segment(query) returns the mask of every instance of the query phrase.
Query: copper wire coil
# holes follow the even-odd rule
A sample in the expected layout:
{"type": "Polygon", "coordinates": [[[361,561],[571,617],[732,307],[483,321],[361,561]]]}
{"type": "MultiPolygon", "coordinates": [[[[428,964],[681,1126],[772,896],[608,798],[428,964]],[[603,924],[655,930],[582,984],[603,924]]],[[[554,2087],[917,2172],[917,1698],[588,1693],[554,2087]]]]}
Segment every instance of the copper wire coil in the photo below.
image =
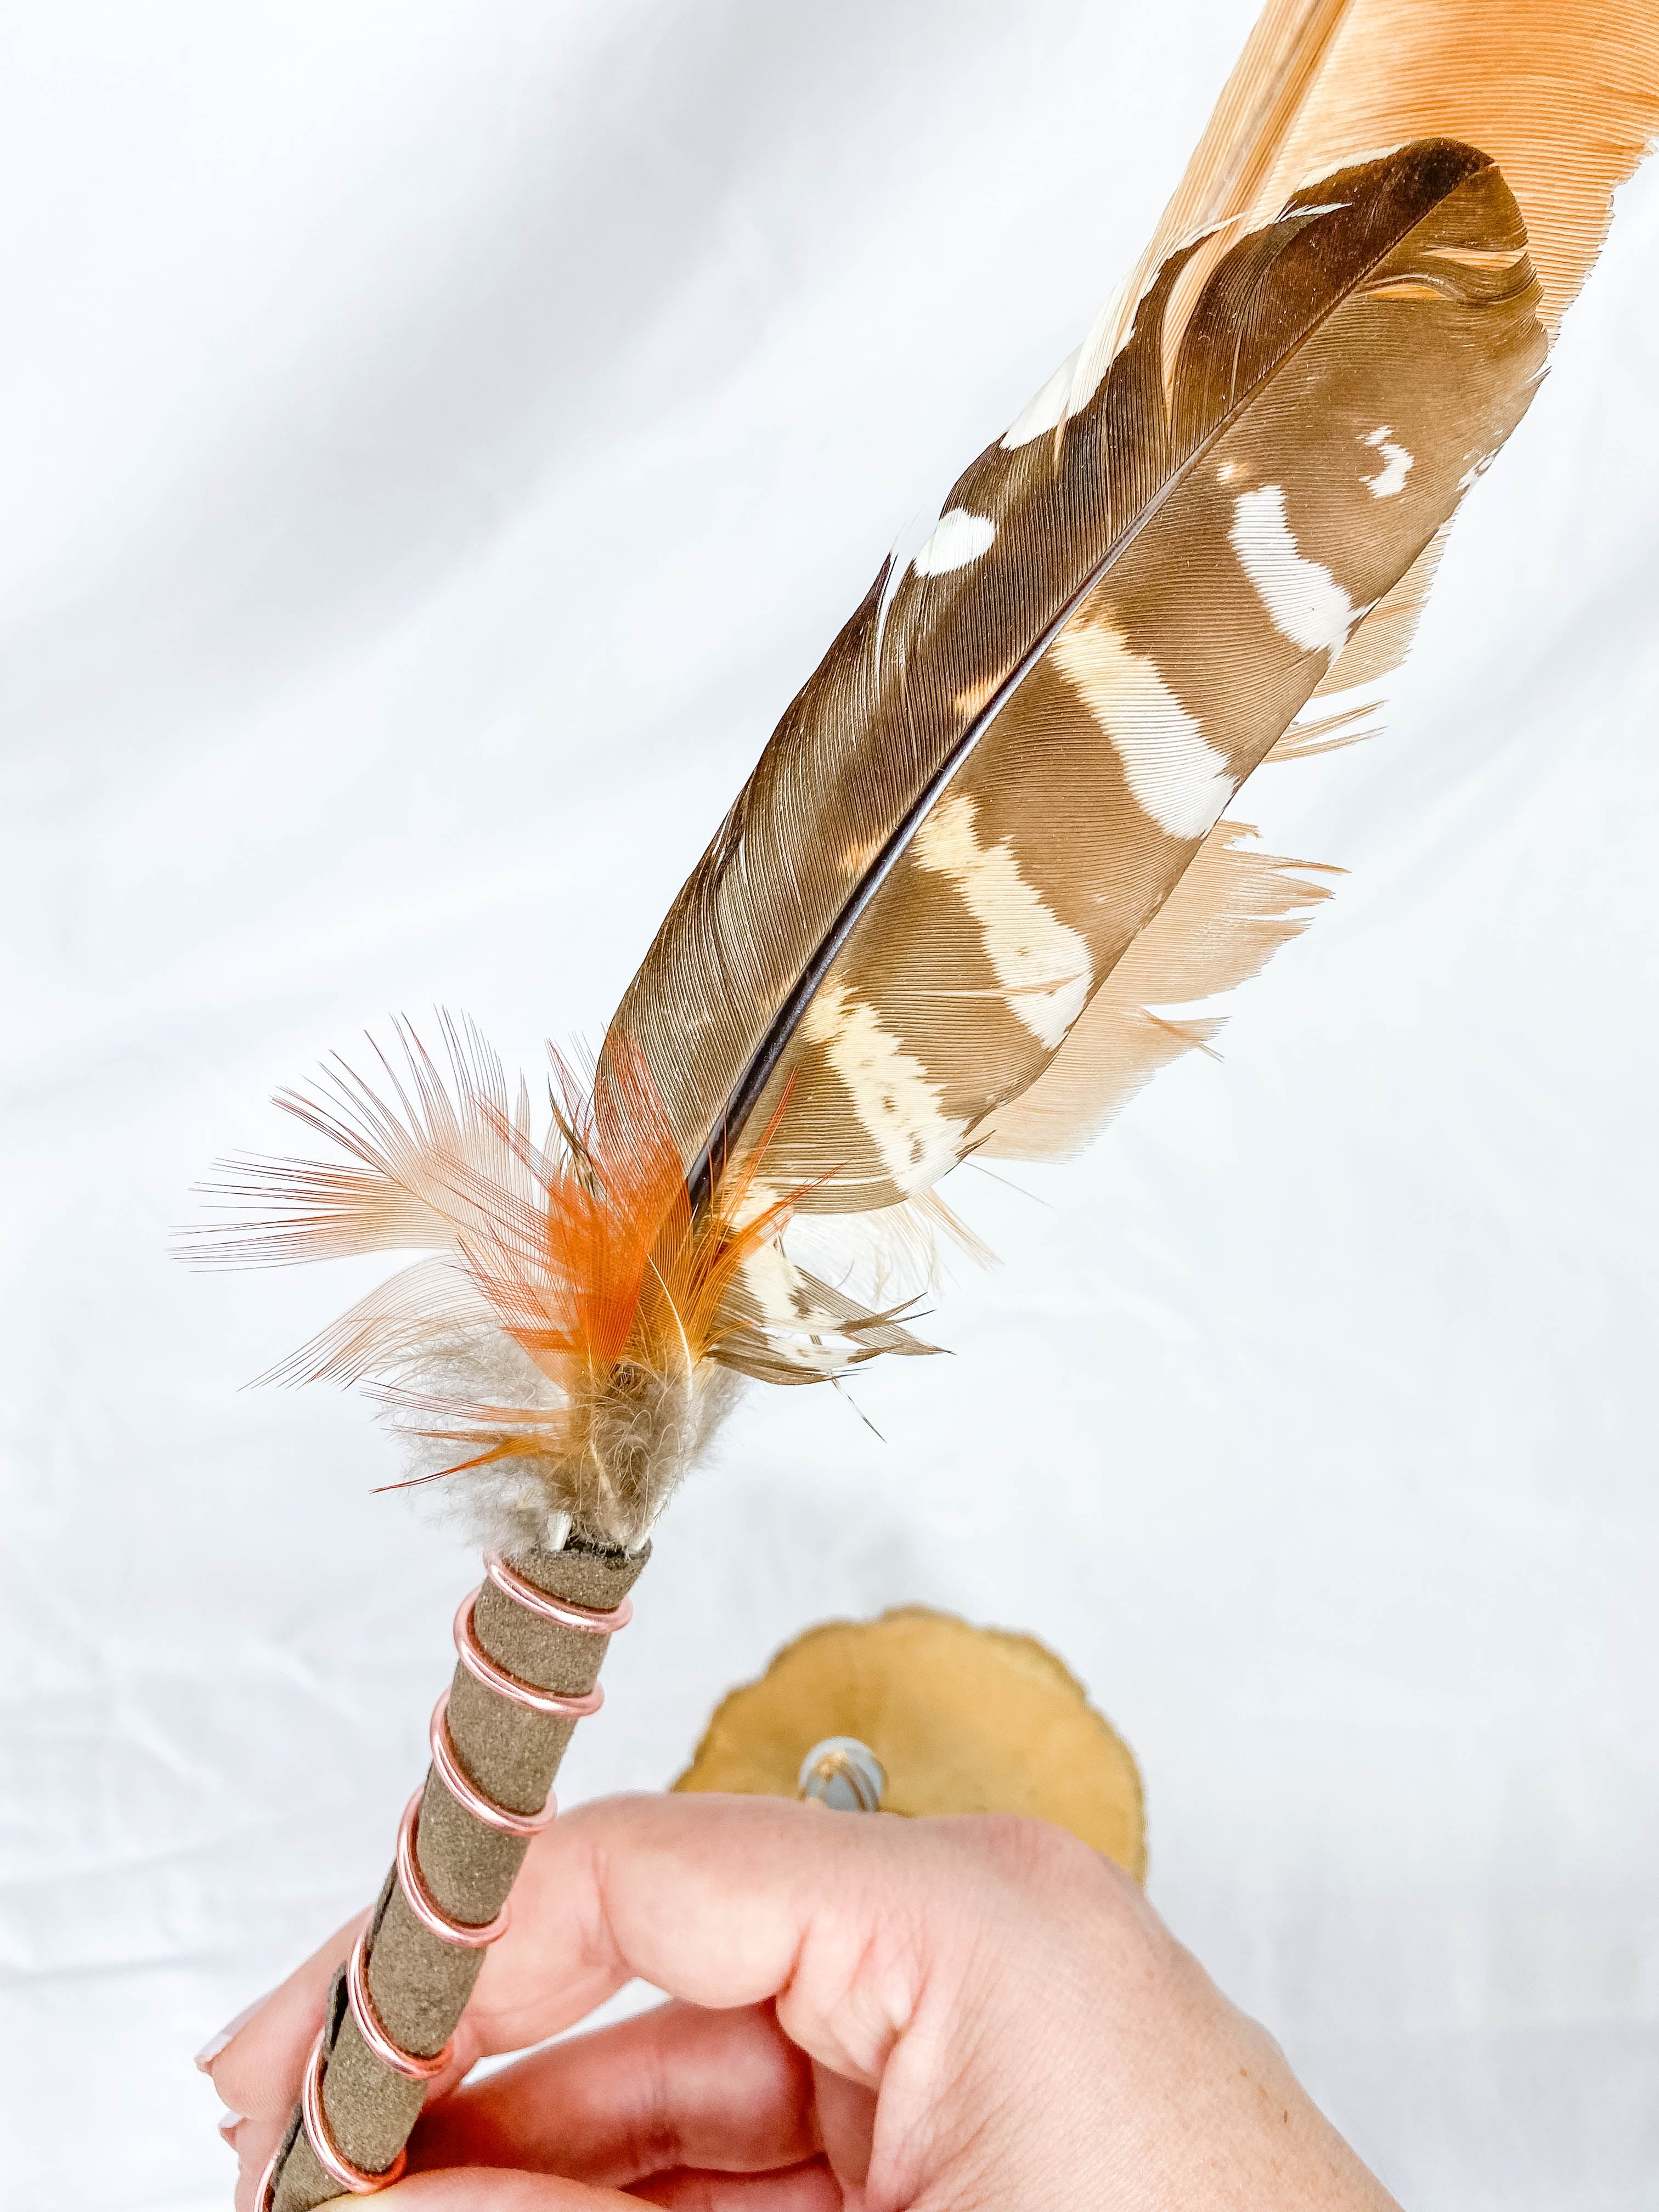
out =
{"type": "MultiPolygon", "coordinates": [[[[464,1600],[454,1621],[454,1638],[460,1662],[480,1683],[515,1705],[546,1716],[575,1720],[592,1715],[604,1702],[602,1687],[572,1696],[544,1690],[511,1674],[489,1654],[477,1638],[473,1615],[482,1583],[464,1600]]],[[[422,1790],[417,1790],[404,1808],[397,1839],[396,1864],[398,1885],[411,1912],[438,1940],[465,1948],[480,1948],[499,1939],[510,1923],[510,1901],[486,1924],[463,1923],[448,1915],[431,1894],[419,1865],[416,1847],[422,1790]]],[[[447,1691],[434,1709],[429,1734],[434,1766],[446,1790],[467,1812],[499,1832],[529,1838],[550,1824],[557,1812],[551,1791],[541,1813],[525,1816],[501,1806],[477,1787],[460,1764],[448,1727],[447,1691]]],[[[493,1551],[483,1559],[488,1578],[505,1597],[541,1619],[570,1630],[608,1637],[629,1625],[634,1607],[627,1595],[611,1610],[584,1607],[543,1591],[493,1551]]],[[[390,2037],[374,2007],[367,1980],[368,1932],[364,1929],[348,1962],[347,1992],[351,2014],[366,2046],[390,2069],[411,2081],[428,2081],[445,2069],[453,2057],[453,2039],[430,2059],[404,2051],[390,2037]]],[[[406,2166],[406,2150],[380,2175],[354,2166],[331,2142],[321,2100],[324,2047],[319,2036],[307,2070],[301,2099],[304,2130],[320,2163],[337,2185],[352,2194],[375,2193],[400,2179],[406,2166]]],[[[280,2144],[262,2175],[255,2197],[256,2212],[271,2212],[283,2152],[280,2144]]]]}
{"type": "Polygon", "coordinates": [[[428,2081],[444,2071],[453,2056],[453,2037],[434,2056],[423,2057],[406,2051],[393,2041],[377,2013],[368,1984],[368,1929],[366,1926],[352,1951],[348,1966],[347,1990],[351,2014],[364,2044],[384,2065],[409,2081],[428,2081]]]}
{"type": "Polygon", "coordinates": [[[280,2142],[262,2172],[256,2191],[253,2212],[272,2212],[277,2170],[283,2154],[283,2146],[280,2142]]]}
{"type": "Polygon", "coordinates": [[[510,1903],[504,1903],[494,1919],[485,1923],[464,1923],[453,1919],[431,1895],[420,1869],[416,1848],[422,1790],[417,1790],[407,1804],[398,1830],[396,1860],[398,1883],[410,1910],[438,1940],[464,1948],[483,1948],[504,1935],[510,1923],[510,1903]]]}
{"type": "Polygon", "coordinates": [[[479,1821],[504,1834],[522,1838],[534,1836],[550,1824],[556,1815],[556,1801],[550,1790],[543,1809],[533,1814],[522,1814],[503,1807],[480,1790],[461,1766],[447,1722],[449,1693],[447,1690],[434,1706],[430,1724],[429,1739],[434,1765],[449,1794],[479,1821]]]}
{"type": "Polygon", "coordinates": [[[547,1717],[580,1719],[594,1714],[604,1702],[604,1690],[597,1685],[585,1694],[564,1694],[542,1689],[510,1673],[491,1656],[478,1640],[472,1613],[484,1585],[481,1584],[464,1599],[454,1620],[454,1642],[462,1664],[483,1685],[514,1704],[547,1717]]]}
{"type": "Polygon", "coordinates": [[[502,1594],[544,1620],[574,1630],[608,1636],[628,1626],[633,1613],[632,1599],[625,1595],[612,1610],[590,1609],[549,1594],[520,1573],[497,1552],[486,1552],[483,1561],[489,1577],[502,1594]]]}
{"type": "Polygon", "coordinates": [[[390,2166],[379,2173],[358,2166],[344,2156],[331,2138],[323,2106],[321,2089],[325,2057],[323,2039],[319,2034],[307,2068],[301,2091],[301,2112],[305,2131],[315,2157],[333,2182],[353,2196],[376,2193],[398,2181],[406,2168],[406,2149],[400,2148],[390,2166]]]}

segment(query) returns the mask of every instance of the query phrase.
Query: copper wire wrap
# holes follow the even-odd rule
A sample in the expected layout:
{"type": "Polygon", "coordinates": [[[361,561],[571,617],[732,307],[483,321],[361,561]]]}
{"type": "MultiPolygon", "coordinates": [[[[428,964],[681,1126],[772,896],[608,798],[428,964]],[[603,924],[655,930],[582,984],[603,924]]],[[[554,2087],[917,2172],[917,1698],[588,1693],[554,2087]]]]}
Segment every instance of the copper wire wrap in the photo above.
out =
{"type": "Polygon", "coordinates": [[[321,2090],[325,2058],[323,2039],[319,2035],[307,2065],[301,2092],[301,2108],[304,2130],[316,2159],[333,2182],[351,2195],[374,2194],[392,2185],[403,2176],[406,2163],[406,2150],[400,2148],[391,2166],[379,2173],[358,2166],[347,2159],[332,2141],[323,2106],[321,2090]]]}
{"type": "Polygon", "coordinates": [[[449,1692],[445,1692],[433,1710],[429,1735],[433,1764],[449,1794],[479,1821],[500,1832],[520,1838],[532,1837],[550,1825],[556,1814],[556,1801],[550,1790],[543,1809],[532,1814],[521,1814],[501,1805],[481,1790],[461,1766],[448,1726],[449,1692]]]}
{"type": "Polygon", "coordinates": [[[256,2212],[272,2212],[278,2166],[283,2158],[283,2147],[280,2142],[277,2148],[272,2154],[260,2178],[254,2201],[256,2212]]]}
{"type": "Polygon", "coordinates": [[[405,1900],[413,1914],[438,1940],[464,1948],[481,1948],[501,1938],[510,1923],[510,1903],[505,1903],[491,1922],[477,1924],[461,1923],[450,1917],[431,1895],[419,1866],[416,1850],[419,1810],[423,1790],[416,1790],[406,1806],[398,1830],[396,1856],[397,1876],[405,1900]]]}
{"type": "Polygon", "coordinates": [[[584,1607],[547,1593],[520,1574],[498,1552],[485,1553],[483,1562],[489,1579],[503,1595],[543,1620],[577,1631],[608,1636],[627,1627],[634,1614],[631,1599],[625,1595],[615,1608],[603,1611],[584,1607]]]}
{"type": "Polygon", "coordinates": [[[473,1617],[475,1606],[484,1588],[482,1583],[464,1599],[454,1620],[454,1640],[460,1662],[477,1680],[507,1700],[544,1716],[581,1719],[599,1711],[605,1693],[597,1683],[592,1690],[581,1695],[566,1695],[542,1689],[510,1673],[491,1656],[478,1640],[473,1617]]]}
{"type": "MultiPolygon", "coordinates": [[[[374,2195],[401,2179],[406,2168],[407,2149],[400,2148],[391,2166],[379,2172],[357,2166],[342,2154],[331,2134],[322,2101],[321,2086],[325,2063],[324,2038],[320,2034],[311,2050],[301,2086],[301,2107],[303,2134],[319,2165],[336,2187],[352,2195],[374,2195]]],[[[280,2144],[261,2175],[255,2198],[255,2212],[273,2212],[278,2167],[284,2153],[280,2144]]]]}
{"type": "Polygon", "coordinates": [[[382,2063],[407,2080],[428,2081],[447,2069],[454,2051],[453,2037],[434,2056],[422,2057],[404,2051],[392,2039],[375,2009],[368,1984],[368,1929],[366,1926],[352,1951],[348,1966],[347,1990],[351,2014],[364,2044],[382,2063]]]}
{"type": "MultiPolygon", "coordinates": [[[[413,1916],[439,1941],[461,1948],[481,1948],[500,1939],[510,1923],[510,1899],[489,1923],[457,1922],[434,1899],[418,1863],[417,1839],[422,1790],[417,1790],[404,1808],[397,1838],[396,1868],[398,1884],[413,1916]]],[[[483,1584],[464,1599],[454,1620],[454,1640],[460,1662],[480,1683],[511,1703],[544,1716],[574,1720],[592,1715],[603,1703],[603,1689],[571,1696],[542,1689],[510,1673],[490,1656],[478,1639],[472,1614],[483,1584]]],[[[479,1788],[462,1765],[448,1726],[449,1692],[445,1692],[434,1708],[429,1731],[434,1771],[448,1794],[475,1819],[499,1832],[527,1839],[550,1824],[557,1812],[552,1791],[540,1812],[526,1815],[502,1806],[479,1788]]],[[[339,2189],[354,2195],[374,2194],[399,2180],[407,2165],[405,2150],[380,2174],[357,2167],[339,2151],[328,2130],[320,2089],[327,2056],[320,2035],[308,2061],[301,2100],[303,2130],[319,2164],[339,2189]]],[[[429,2081],[447,2068],[453,2053],[453,2039],[430,2058],[404,2051],[389,2035],[374,2007],[368,1984],[368,1931],[366,1927],[349,1955],[346,1992],[352,2018],[366,2047],[389,2069],[412,2081],[429,2081]]],[[[523,1577],[498,1553],[489,1553],[483,1559],[489,1581],[507,1598],[540,1619],[566,1629],[607,1637],[629,1625],[634,1609],[628,1595],[610,1611],[585,1607],[550,1595],[523,1577]]],[[[261,2177],[255,2199],[256,2212],[272,2212],[283,2152],[279,2145],[261,2177]]]]}

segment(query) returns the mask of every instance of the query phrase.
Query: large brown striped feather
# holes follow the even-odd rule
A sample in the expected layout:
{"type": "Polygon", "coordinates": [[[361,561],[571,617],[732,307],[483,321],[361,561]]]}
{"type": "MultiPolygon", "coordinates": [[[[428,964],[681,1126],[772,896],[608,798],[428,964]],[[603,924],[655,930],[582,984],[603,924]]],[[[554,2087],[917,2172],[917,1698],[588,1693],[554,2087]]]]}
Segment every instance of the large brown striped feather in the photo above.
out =
{"type": "Polygon", "coordinates": [[[1407,572],[1525,406],[1544,353],[1519,218],[1500,176],[1480,154],[1443,143],[1415,147],[1330,179],[1225,247],[1185,315],[1173,360],[1167,354],[1170,301],[1194,249],[1170,256],[1091,394],[1066,384],[1072,415],[1017,425],[957,481],[933,545],[886,592],[879,582],[788,714],[724,830],[682,894],[617,1017],[617,1032],[644,1053],[690,1160],[778,1117],[765,1167],[769,1187],[812,1186],[801,1205],[830,1212],[887,1206],[929,1185],[972,1146],[985,1119],[1036,1081],[1089,999],[1164,902],[1231,797],[1325,676],[1358,618],[1407,572]]]}
{"type": "Polygon", "coordinates": [[[544,1144],[474,1042],[451,1040],[456,1100],[412,1042],[390,1105],[356,1082],[300,1113],[354,1157],[258,1169],[241,1194],[272,1204],[240,1249],[260,1260],[422,1244],[444,1255],[384,1285],[299,1357],[308,1371],[376,1376],[452,1467],[496,1468],[496,1536],[554,1542],[569,1515],[614,1542],[638,1540],[725,1402],[716,1361],[774,1382],[811,1380],[916,1344],[879,1257],[867,1297],[800,1272],[776,1234],[785,1212],[866,1215],[866,1231],[939,1206],[931,1186],[963,1155],[1064,1158],[1166,1061],[1214,1034],[1204,1000],[1255,972],[1325,892],[1293,864],[1249,848],[1221,812],[1257,763],[1327,750],[1365,732],[1371,687],[1404,653],[1457,502],[1526,408],[1553,334],[1602,240],[1612,194],[1659,125],[1659,16],[1620,0],[1271,0],[1141,264],[1071,359],[959,481],[924,552],[878,580],[788,711],[623,1000],[587,1101],[568,1091],[544,1144]]]}
{"type": "MultiPolygon", "coordinates": [[[[1495,158],[1521,209],[1539,288],[1539,319],[1553,336],[1596,257],[1610,220],[1612,191],[1632,172],[1659,123],[1659,15],[1603,0],[1577,5],[1493,5],[1493,0],[1269,0],[1129,288],[1132,299],[1179,242],[1214,227],[1183,274],[1165,322],[1166,344],[1174,339],[1203,276],[1241,227],[1267,219],[1285,191],[1352,157],[1356,147],[1392,145],[1434,131],[1474,143],[1495,158]]],[[[1105,1017],[1081,1024],[1031,1097],[1031,1113],[999,1115],[997,1151],[1016,1152],[1021,1128],[1051,1158],[1079,1149],[1133,1091],[1117,1085],[1113,1056],[1096,1043],[1105,1017]]],[[[1353,634],[1315,690],[1315,698],[1380,684],[1408,652],[1449,534],[1451,517],[1353,634]]],[[[1297,758],[1347,737],[1298,742],[1295,725],[1274,749],[1273,758],[1297,758]]]]}
{"type": "MultiPolygon", "coordinates": [[[[712,1177],[752,1115],[783,1112],[768,1181],[811,1184],[809,1208],[876,1209],[927,1188],[965,1151],[1073,1150],[1158,1064],[1209,1035],[1209,1024],[1154,1018],[1160,941],[1212,945],[1208,989],[1225,988],[1241,942],[1265,957],[1289,930],[1252,928],[1240,875],[1208,863],[1237,849],[1206,823],[1254,764],[1350,741],[1357,724],[1297,721],[1306,698],[1376,684],[1407,650],[1461,495],[1519,417],[1551,333],[1601,246],[1613,186],[1632,169],[1659,118],[1659,25],[1603,0],[1565,7],[1499,0],[1271,0],[1140,266],[1084,345],[1008,435],[963,476],[945,505],[946,563],[878,582],[785,722],[718,844],[672,914],[617,1019],[662,1072],[695,1172],[712,1177]],[[1476,221],[1471,185],[1396,243],[1389,265],[1343,270],[1334,217],[1322,216],[1330,296],[1223,432],[1194,405],[1194,358],[1229,320],[1238,358],[1275,307],[1268,240],[1322,196],[1357,205],[1447,137],[1494,157],[1476,221]],[[827,739],[843,748],[815,794],[841,880],[817,881],[800,836],[801,785],[769,801],[827,739]],[[1316,643],[1322,579],[1333,586],[1340,635],[1316,643]],[[777,964],[757,991],[742,963],[749,949],[777,964]],[[722,1002],[713,1020],[701,978],[714,974],[722,1002]]],[[[796,1281],[793,1311],[810,1322],[811,1300],[796,1281]]]]}

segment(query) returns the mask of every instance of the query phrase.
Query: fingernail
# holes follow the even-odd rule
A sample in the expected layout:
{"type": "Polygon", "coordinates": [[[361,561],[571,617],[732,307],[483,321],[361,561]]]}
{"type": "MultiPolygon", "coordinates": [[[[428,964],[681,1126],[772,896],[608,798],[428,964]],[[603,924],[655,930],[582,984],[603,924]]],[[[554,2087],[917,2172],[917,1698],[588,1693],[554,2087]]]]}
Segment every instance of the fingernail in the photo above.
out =
{"type": "Polygon", "coordinates": [[[227,2144],[234,2149],[234,2135],[246,2117],[228,2107],[222,2111],[217,2122],[217,2130],[227,2144]]]}
{"type": "Polygon", "coordinates": [[[243,2008],[195,2054],[194,2063],[199,2071],[208,2072],[234,2038],[262,2007],[273,1992],[268,1990],[243,2008]]]}

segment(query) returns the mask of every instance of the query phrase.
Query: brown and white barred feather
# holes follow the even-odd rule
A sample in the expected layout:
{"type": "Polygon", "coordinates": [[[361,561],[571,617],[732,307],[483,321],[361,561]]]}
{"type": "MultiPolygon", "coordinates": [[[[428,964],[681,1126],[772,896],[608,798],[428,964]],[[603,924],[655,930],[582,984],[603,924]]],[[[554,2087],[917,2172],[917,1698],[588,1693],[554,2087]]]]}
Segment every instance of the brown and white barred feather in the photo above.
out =
{"type": "MultiPolygon", "coordinates": [[[[1465,146],[1431,140],[1320,179],[1225,246],[1170,331],[1182,276],[1211,241],[1188,242],[1164,259],[1111,356],[1068,365],[956,483],[936,532],[901,578],[883,575],[790,712],[622,1003],[615,1030],[645,1056],[686,1154],[742,1158],[744,1133],[776,1118],[763,1173],[768,1189],[807,1188],[799,1209],[848,1212],[892,1206],[926,1189],[980,1143],[1017,1152],[1020,1104],[1065,1049],[1097,992],[1158,919],[1243,780],[1279,740],[1371,610],[1409,569],[1527,405],[1546,353],[1521,217],[1496,166],[1465,146]]],[[[1222,912],[1247,880],[1217,854],[1203,878],[1222,912]]],[[[1240,963],[1222,932],[1216,976],[1188,973],[1203,996],[1240,963]]]]}
{"type": "MultiPolygon", "coordinates": [[[[1613,188],[1633,169],[1659,120],[1659,24],[1606,0],[1559,6],[1496,0],[1270,0],[1146,256],[1083,343],[952,490],[935,534],[902,578],[884,574],[788,714],[715,842],[676,903],[617,1018],[673,1089],[668,1107],[692,1162],[740,1152],[743,1128],[789,1099],[763,1170],[768,1188],[813,1181],[803,1208],[879,1208],[915,1196],[963,1156],[1059,1158],[1081,1147],[1157,1067],[1212,1033],[1212,1018],[1174,1023],[1152,1011],[1206,998],[1255,972],[1320,892],[1243,848],[1219,813],[1253,766],[1346,742],[1358,714],[1297,720],[1307,701],[1374,684],[1404,657],[1456,504],[1527,404],[1553,334],[1606,235],[1613,188]],[[820,970],[804,1006],[775,994],[780,977],[820,970]],[[1452,139],[1491,158],[1458,178],[1452,139]]],[[[757,1310],[812,1333],[812,1294],[769,1253],[743,1278],[757,1310]]]]}
{"type": "Polygon", "coordinates": [[[796,700],[664,924],[611,1026],[586,1120],[569,1101],[538,1147],[493,1068],[468,1050],[455,1060],[456,1109],[417,1089],[401,1120],[362,1091],[331,1122],[358,1167],[277,1166],[244,1185],[278,1201],[243,1254],[273,1258],[422,1242],[441,1254],[362,1304],[301,1357],[306,1371],[375,1376],[428,1418],[432,1449],[511,1483],[515,1531],[572,1513],[596,1534],[636,1542],[707,1435],[721,1367],[781,1382],[817,1380],[884,1351],[919,1351],[896,1309],[872,1310],[786,1255],[781,1229],[794,1213],[910,1226],[939,1178],[967,1155],[1058,1158],[1082,1146],[1158,1066],[1213,1034],[1213,1016],[1173,1016],[1254,973],[1326,894],[1297,864],[1256,853],[1223,813],[1255,766],[1348,741],[1354,712],[1304,717],[1309,701],[1373,683],[1402,657],[1454,509],[1528,406],[1552,335],[1601,243],[1612,195],[1659,124],[1659,20],[1603,0],[1271,0],[1146,257],[1086,340],[956,484],[926,545],[901,571],[888,565],[796,700]],[[611,1253],[605,1298],[585,1285],[573,1223],[611,1253]],[[616,1331],[616,1285],[635,1263],[640,1325],[616,1331]],[[629,1141],[644,1129],[653,1172],[633,1174],[629,1141]]]}

